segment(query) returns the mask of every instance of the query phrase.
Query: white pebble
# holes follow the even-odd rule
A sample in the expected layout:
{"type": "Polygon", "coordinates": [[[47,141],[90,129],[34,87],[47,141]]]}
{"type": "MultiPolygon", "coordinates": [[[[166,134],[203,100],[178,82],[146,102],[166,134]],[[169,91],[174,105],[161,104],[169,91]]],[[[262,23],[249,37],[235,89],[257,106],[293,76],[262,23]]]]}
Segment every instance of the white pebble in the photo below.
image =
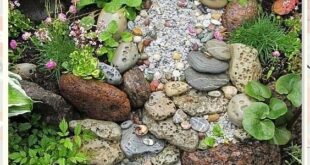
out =
{"type": "Polygon", "coordinates": [[[156,71],[158,72],[155,72],[154,77],[155,80],[157,80],[161,79],[162,76],[160,72],[156,71]]]}
{"type": "Polygon", "coordinates": [[[221,22],[217,20],[213,19],[211,21],[212,24],[217,25],[221,25],[221,22]]]}
{"type": "Polygon", "coordinates": [[[155,54],[153,57],[155,61],[160,61],[161,57],[161,55],[159,54],[155,54]]]}
{"type": "Polygon", "coordinates": [[[183,70],[185,66],[183,62],[178,62],[175,64],[175,68],[179,70],[183,70]]]}
{"type": "Polygon", "coordinates": [[[211,19],[212,16],[211,13],[207,13],[209,14],[205,15],[206,19],[211,19]]]}
{"type": "Polygon", "coordinates": [[[146,10],[141,10],[140,12],[140,16],[144,18],[148,17],[148,12],[147,14],[146,10]]]}
{"type": "Polygon", "coordinates": [[[211,23],[213,21],[208,20],[204,20],[203,22],[203,26],[206,27],[208,27],[211,23]]]}
{"type": "Polygon", "coordinates": [[[142,41],[142,37],[140,36],[134,36],[133,38],[133,42],[138,43],[142,41]]]}

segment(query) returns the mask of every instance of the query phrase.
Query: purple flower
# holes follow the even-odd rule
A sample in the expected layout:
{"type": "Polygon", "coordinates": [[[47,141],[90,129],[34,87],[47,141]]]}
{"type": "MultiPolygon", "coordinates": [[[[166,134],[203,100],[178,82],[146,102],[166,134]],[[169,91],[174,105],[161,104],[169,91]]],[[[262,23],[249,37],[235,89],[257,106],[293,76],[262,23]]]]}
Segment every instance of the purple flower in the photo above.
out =
{"type": "Polygon", "coordinates": [[[10,48],[15,50],[17,48],[17,44],[16,40],[11,40],[9,44],[10,48]]]}
{"type": "Polygon", "coordinates": [[[214,34],[215,39],[223,41],[221,40],[223,40],[223,36],[222,35],[219,31],[215,31],[214,34]]]}
{"type": "Polygon", "coordinates": [[[75,5],[71,5],[69,8],[69,12],[73,14],[76,14],[77,13],[77,9],[75,5]]]}
{"type": "Polygon", "coordinates": [[[30,38],[31,34],[30,32],[26,32],[22,35],[22,39],[26,41],[27,40],[30,38]]]}
{"type": "Polygon", "coordinates": [[[60,13],[59,15],[58,13],[58,19],[63,22],[65,22],[67,19],[65,14],[64,13],[60,13]]]}
{"type": "Polygon", "coordinates": [[[50,70],[51,70],[55,69],[57,65],[55,61],[51,60],[49,60],[45,65],[46,68],[50,70]]]}
{"type": "Polygon", "coordinates": [[[47,17],[44,21],[47,25],[48,24],[52,22],[52,18],[51,17],[47,17]]]}
{"type": "Polygon", "coordinates": [[[277,57],[279,57],[281,55],[279,51],[273,51],[272,54],[272,56],[277,57]]]}

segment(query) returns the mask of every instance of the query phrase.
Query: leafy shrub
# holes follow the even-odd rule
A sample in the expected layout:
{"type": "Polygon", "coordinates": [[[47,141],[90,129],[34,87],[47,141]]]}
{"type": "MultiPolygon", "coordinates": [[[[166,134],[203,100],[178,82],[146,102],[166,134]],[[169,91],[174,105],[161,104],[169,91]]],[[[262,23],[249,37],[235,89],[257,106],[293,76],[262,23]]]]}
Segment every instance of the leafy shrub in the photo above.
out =
{"type": "Polygon", "coordinates": [[[39,57],[38,64],[39,62],[41,68],[43,68],[48,61],[52,60],[56,62],[57,64],[56,68],[53,69],[52,72],[56,77],[57,78],[59,78],[61,74],[62,69],[62,64],[66,61],[70,60],[69,54],[76,50],[76,48],[74,42],[69,36],[69,29],[68,31],[69,26],[67,22],[63,22],[57,19],[48,24],[44,23],[43,22],[39,28],[36,33],[36,35],[31,38],[36,50],[39,52],[39,57]]]}
{"type": "Polygon", "coordinates": [[[88,47],[81,50],[72,52],[70,55],[70,60],[63,63],[63,67],[68,71],[72,73],[77,76],[81,77],[84,79],[90,79],[95,78],[99,79],[104,77],[103,76],[99,68],[98,67],[99,60],[92,55],[92,49],[88,47]]]}
{"type": "Polygon", "coordinates": [[[33,106],[33,101],[25,92],[22,88],[19,82],[21,80],[22,80],[20,76],[11,72],[9,72],[8,87],[8,96],[9,105],[8,103],[9,109],[9,117],[14,116],[15,116],[26,113],[31,111],[33,106]]]}
{"type": "MultiPolygon", "coordinates": [[[[286,144],[291,138],[291,133],[286,128],[286,122],[279,122],[280,119],[291,113],[290,112],[285,102],[277,98],[272,97],[272,93],[270,89],[262,84],[255,81],[251,81],[246,85],[245,89],[245,93],[260,102],[254,102],[244,109],[243,120],[242,124],[244,129],[251,135],[256,139],[261,140],[269,140],[272,144],[282,145],[286,144]]],[[[286,95],[286,98],[291,102],[294,107],[298,107],[301,106],[301,79],[299,75],[295,74],[289,74],[281,77],[277,80],[276,85],[276,91],[277,93],[286,95]]]]}
{"type": "Polygon", "coordinates": [[[103,8],[107,12],[114,13],[123,7],[125,9],[125,13],[126,17],[130,20],[134,20],[136,16],[136,9],[140,9],[139,8],[142,2],[142,0],[80,0],[78,4],[77,5],[79,9],[91,4],[97,4],[98,7],[103,8]]]}
{"type": "Polygon", "coordinates": [[[9,37],[12,38],[17,38],[20,34],[22,32],[30,30],[32,26],[32,23],[29,18],[28,18],[23,14],[22,14],[20,10],[16,9],[11,9],[10,8],[8,17],[9,19],[9,37]]]}
{"type": "Polygon", "coordinates": [[[219,137],[223,137],[224,139],[224,133],[220,125],[219,124],[215,124],[212,129],[212,134],[211,136],[207,136],[202,140],[200,141],[199,146],[200,149],[206,149],[211,147],[215,147],[214,146],[216,142],[216,138],[219,137]]]}
{"type": "Polygon", "coordinates": [[[87,131],[81,130],[81,126],[79,124],[74,130],[74,136],[70,137],[68,127],[68,123],[64,120],[59,124],[59,128],[52,126],[48,125],[40,120],[40,116],[35,114],[30,115],[32,116],[23,116],[31,122],[16,123],[18,122],[10,122],[9,127],[9,160],[11,165],[33,165],[40,164],[45,165],[52,164],[67,165],[82,164],[86,164],[88,160],[87,156],[80,151],[81,145],[85,142],[92,140],[95,136],[91,133],[87,131]]]}
{"type": "Polygon", "coordinates": [[[284,29],[282,29],[280,25],[280,21],[279,21],[274,18],[270,16],[260,16],[259,18],[254,20],[245,22],[241,27],[231,32],[230,39],[230,43],[242,43],[253,47],[257,49],[260,57],[260,61],[265,65],[270,61],[276,59],[272,55],[272,51],[279,51],[285,54],[286,57],[291,58],[299,53],[301,49],[301,41],[295,33],[286,33],[284,29]]]}

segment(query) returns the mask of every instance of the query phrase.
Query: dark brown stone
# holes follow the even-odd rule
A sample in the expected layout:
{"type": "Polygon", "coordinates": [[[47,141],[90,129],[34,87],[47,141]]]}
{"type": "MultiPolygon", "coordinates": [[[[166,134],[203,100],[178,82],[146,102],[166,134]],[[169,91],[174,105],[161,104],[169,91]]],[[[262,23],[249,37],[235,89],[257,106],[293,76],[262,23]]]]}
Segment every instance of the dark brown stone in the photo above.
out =
{"type": "Polygon", "coordinates": [[[151,92],[150,90],[150,86],[146,79],[145,80],[144,75],[142,71],[138,68],[133,68],[125,73],[123,76],[124,82],[124,90],[127,94],[130,100],[131,106],[135,108],[138,108],[143,107],[144,103],[148,100],[149,97],[151,92]]]}
{"type": "Polygon", "coordinates": [[[115,122],[128,120],[130,113],[130,103],[128,98],[126,94],[117,88],[113,86],[98,80],[85,80],[81,78],[75,76],[71,74],[62,75],[59,82],[61,94],[69,101],[80,111],[85,113],[91,118],[100,120],[117,121],[115,122]]]}
{"type": "Polygon", "coordinates": [[[245,143],[229,144],[222,144],[210,149],[202,151],[190,152],[184,152],[182,158],[182,165],[281,165],[281,157],[279,147],[265,143],[255,142],[250,142],[246,144],[245,143]]]}

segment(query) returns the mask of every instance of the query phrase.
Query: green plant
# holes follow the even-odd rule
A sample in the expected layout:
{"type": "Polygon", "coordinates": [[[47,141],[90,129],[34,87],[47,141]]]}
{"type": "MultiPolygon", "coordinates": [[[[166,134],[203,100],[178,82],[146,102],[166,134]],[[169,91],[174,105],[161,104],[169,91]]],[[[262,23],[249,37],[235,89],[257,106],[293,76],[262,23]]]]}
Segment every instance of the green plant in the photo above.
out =
{"type": "Polygon", "coordinates": [[[300,52],[301,48],[301,42],[299,38],[295,35],[291,33],[286,33],[284,29],[282,29],[280,25],[280,21],[275,18],[270,16],[263,15],[254,20],[245,22],[242,26],[231,32],[230,37],[230,43],[242,43],[246,45],[251,46],[257,49],[259,54],[260,60],[263,64],[263,65],[267,65],[270,60],[276,62],[277,58],[272,56],[272,52],[279,51],[285,55],[289,59],[296,55],[300,52]]]}
{"type": "Polygon", "coordinates": [[[301,165],[302,163],[302,149],[300,148],[303,148],[299,145],[291,143],[292,144],[288,147],[283,149],[285,150],[284,151],[288,154],[290,158],[284,161],[286,165],[290,165],[297,164],[301,165]]]}
{"type": "Polygon", "coordinates": [[[9,104],[8,102],[9,112],[9,117],[20,115],[31,111],[33,107],[33,101],[26,93],[22,88],[19,82],[21,80],[22,80],[20,76],[9,71],[8,88],[8,98],[9,104]]]}
{"type": "Polygon", "coordinates": [[[102,73],[98,67],[99,60],[92,55],[93,50],[91,48],[87,47],[81,50],[72,52],[70,55],[70,60],[63,63],[63,67],[68,71],[72,73],[77,76],[81,77],[84,79],[91,79],[93,78],[100,79],[105,77],[102,74],[102,73]]]}
{"type": "Polygon", "coordinates": [[[88,160],[86,154],[80,151],[82,144],[91,140],[95,138],[95,135],[88,131],[82,130],[80,125],[76,126],[74,130],[74,135],[70,137],[70,133],[68,129],[68,123],[64,120],[61,121],[58,128],[54,126],[48,125],[40,120],[40,116],[36,114],[32,114],[28,116],[23,116],[27,122],[9,122],[9,160],[11,165],[38,165],[56,164],[63,165],[86,164],[88,160]]]}
{"type": "Polygon", "coordinates": [[[200,141],[199,146],[200,149],[206,149],[212,147],[216,144],[216,138],[220,137],[224,138],[224,133],[220,125],[219,124],[215,124],[215,126],[214,124],[212,130],[212,134],[211,136],[207,136],[202,140],[200,141]]]}
{"type": "Polygon", "coordinates": [[[79,9],[91,4],[98,4],[96,5],[100,8],[102,8],[107,12],[114,13],[120,9],[120,8],[124,8],[126,10],[124,10],[126,17],[130,20],[134,20],[136,16],[136,12],[139,8],[142,2],[142,0],[80,0],[78,4],[77,5],[79,9]]]}
{"type": "Polygon", "coordinates": [[[32,27],[32,23],[29,18],[28,18],[23,14],[22,14],[20,10],[16,9],[11,9],[10,8],[8,17],[9,21],[9,37],[12,38],[17,38],[20,34],[22,32],[30,30],[32,27]]]}
{"type": "Polygon", "coordinates": [[[47,69],[42,69],[49,60],[54,60],[57,64],[56,68],[55,68],[51,71],[54,76],[58,79],[60,76],[63,69],[62,67],[62,63],[66,61],[70,60],[69,54],[76,50],[76,48],[74,42],[69,36],[69,32],[68,28],[69,26],[67,22],[63,22],[57,19],[53,21],[50,24],[42,23],[36,33],[36,35],[31,38],[32,43],[34,44],[35,48],[39,53],[38,63],[39,63],[42,70],[47,71],[47,69]]]}
{"type": "MultiPolygon", "coordinates": [[[[291,133],[286,128],[286,122],[280,121],[278,120],[283,120],[283,117],[289,116],[291,112],[289,111],[286,103],[278,98],[272,97],[272,93],[270,89],[262,84],[258,82],[254,81],[250,81],[245,88],[245,93],[249,96],[257,100],[257,102],[254,102],[244,109],[243,119],[242,123],[245,130],[252,136],[256,139],[261,140],[267,140],[271,143],[279,145],[285,145],[289,141],[291,137],[291,133]]],[[[292,106],[297,107],[301,106],[301,79],[299,75],[295,74],[289,74],[281,77],[277,80],[276,85],[276,92],[280,94],[286,95],[286,98],[291,102],[292,106]]]]}

